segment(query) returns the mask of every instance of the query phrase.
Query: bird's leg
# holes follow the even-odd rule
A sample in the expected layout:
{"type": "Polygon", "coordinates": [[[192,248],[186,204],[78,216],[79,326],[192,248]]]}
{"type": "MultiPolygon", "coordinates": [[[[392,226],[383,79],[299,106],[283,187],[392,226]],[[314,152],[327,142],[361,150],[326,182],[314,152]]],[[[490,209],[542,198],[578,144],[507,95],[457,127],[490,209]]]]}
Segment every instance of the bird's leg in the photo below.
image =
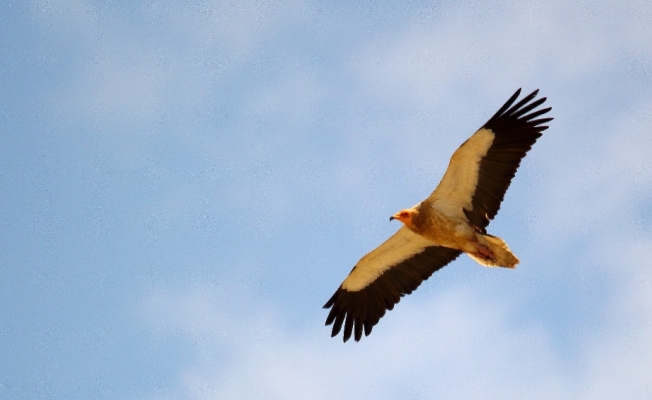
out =
{"type": "Polygon", "coordinates": [[[476,248],[480,257],[486,260],[490,260],[496,263],[496,259],[494,254],[492,250],[489,248],[477,242],[472,242],[473,244],[476,248]]]}

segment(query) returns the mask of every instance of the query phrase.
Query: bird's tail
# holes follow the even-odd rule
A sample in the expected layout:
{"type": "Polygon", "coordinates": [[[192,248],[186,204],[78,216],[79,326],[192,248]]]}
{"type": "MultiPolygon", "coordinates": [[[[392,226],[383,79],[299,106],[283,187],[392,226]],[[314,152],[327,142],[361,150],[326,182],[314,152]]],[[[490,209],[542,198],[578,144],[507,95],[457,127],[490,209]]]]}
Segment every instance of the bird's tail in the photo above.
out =
{"type": "Polygon", "coordinates": [[[491,267],[495,267],[514,268],[519,262],[518,258],[511,252],[504,240],[498,237],[486,234],[477,236],[481,236],[485,243],[481,243],[489,248],[494,255],[493,259],[488,257],[483,257],[480,255],[475,255],[470,253],[466,253],[476,261],[484,266],[491,267]]]}

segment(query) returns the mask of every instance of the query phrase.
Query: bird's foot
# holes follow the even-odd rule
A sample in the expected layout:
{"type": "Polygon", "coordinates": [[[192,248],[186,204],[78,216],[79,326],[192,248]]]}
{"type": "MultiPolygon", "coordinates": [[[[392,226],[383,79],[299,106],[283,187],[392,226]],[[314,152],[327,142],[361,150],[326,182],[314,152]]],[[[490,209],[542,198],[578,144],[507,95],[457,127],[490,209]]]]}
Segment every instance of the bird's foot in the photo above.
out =
{"type": "Polygon", "coordinates": [[[495,254],[494,254],[492,250],[485,246],[475,242],[473,243],[477,250],[477,254],[480,258],[494,262],[496,262],[495,254]]]}

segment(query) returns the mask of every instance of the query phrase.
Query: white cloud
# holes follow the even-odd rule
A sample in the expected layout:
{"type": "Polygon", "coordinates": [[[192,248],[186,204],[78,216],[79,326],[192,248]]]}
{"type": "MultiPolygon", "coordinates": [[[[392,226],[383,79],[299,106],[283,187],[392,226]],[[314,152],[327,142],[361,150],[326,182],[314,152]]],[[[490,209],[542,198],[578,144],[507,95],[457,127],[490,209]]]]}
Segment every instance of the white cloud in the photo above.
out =
{"type": "MultiPolygon", "coordinates": [[[[196,346],[196,362],[178,376],[183,394],[190,398],[396,398],[401,397],[452,398],[646,398],[652,383],[652,349],[647,340],[652,334],[652,285],[648,279],[650,232],[634,233],[631,222],[651,191],[650,103],[632,101],[630,111],[605,115],[595,126],[581,127],[573,114],[589,113],[595,104],[570,105],[582,96],[572,87],[579,80],[615,69],[628,51],[650,58],[650,45],[640,38],[650,34],[641,14],[627,17],[637,28],[618,33],[609,17],[627,14],[601,4],[591,13],[590,4],[520,3],[448,10],[449,15],[426,29],[421,23],[408,27],[394,38],[380,37],[353,62],[363,87],[363,95],[387,100],[390,106],[412,110],[405,119],[385,119],[372,129],[357,129],[349,136],[343,162],[328,167],[339,172],[336,197],[356,190],[370,195],[364,206],[376,210],[384,205],[385,188],[376,185],[378,170],[395,166],[422,170],[419,176],[406,175],[409,184],[423,184],[422,176],[431,171],[430,160],[447,159],[460,140],[454,135],[444,136],[435,148],[417,145],[421,120],[406,121],[424,110],[438,109],[440,114],[468,115],[482,123],[485,101],[468,103],[469,94],[447,95],[464,87],[478,87],[470,92],[485,100],[486,93],[509,92],[514,84],[545,81],[558,96],[568,96],[554,104],[558,118],[539,145],[535,163],[546,174],[533,173],[542,186],[534,189],[538,196],[522,196],[537,214],[529,223],[538,225],[528,233],[532,251],[551,259],[562,259],[570,244],[586,238],[587,246],[571,249],[582,265],[543,265],[552,284],[568,285],[571,291],[596,290],[565,278],[564,268],[585,268],[590,279],[604,279],[610,283],[593,312],[599,320],[559,327],[539,318],[536,309],[523,311],[519,302],[532,302],[526,289],[515,293],[474,292],[469,289],[448,288],[421,303],[409,296],[382,320],[371,336],[358,343],[341,344],[341,338],[329,339],[322,312],[299,328],[272,302],[236,285],[218,290],[178,292],[165,290],[145,301],[150,324],[165,335],[177,333],[196,346]],[[386,149],[382,134],[392,129],[401,132],[401,140],[414,144],[374,165],[369,162],[386,149]],[[571,336],[572,356],[553,337],[566,327],[571,336]]],[[[294,94],[313,84],[309,72],[300,79],[273,86],[249,103],[265,117],[289,113],[282,100],[286,84],[294,94]]],[[[371,231],[366,208],[354,217],[364,236],[371,231]]],[[[312,118],[311,110],[299,108],[303,118],[312,118]]],[[[439,128],[450,132],[452,122],[446,121],[439,128]]]]}
{"type": "Polygon", "coordinates": [[[648,64],[652,58],[652,47],[649,40],[652,30],[646,15],[650,15],[650,5],[641,3],[618,4],[587,2],[495,2],[455,4],[442,8],[436,21],[423,22],[418,20],[390,38],[378,39],[369,47],[358,65],[361,80],[366,83],[370,95],[378,96],[395,105],[404,105],[408,108],[459,107],[455,98],[460,91],[483,98],[490,94],[513,90],[515,85],[550,85],[567,87],[618,67],[625,57],[643,57],[648,64]]]}
{"type": "Polygon", "coordinates": [[[652,334],[652,285],[647,273],[652,265],[648,262],[641,264],[641,258],[648,259],[652,242],[649,238],[622,249],[624,258],[609,250],[605,251],[606,260],[613,268],[618,291],[604,294],[611,297],[601,323],[584,332],[578,358],[568,358],[551,340],[551,330],[556,327],[543,325],[535,319],[514,318],[519,314],[518,300],[507,294],[480,297],[468,289],[448,289],[420,304],[408,297],[383,319],[370,336],[357,343],[341,344],[341,338],[329,339],[329,329],[322,326],[323,311],[302,329],[290,328],[280,310],[236,286],[218,290],[192,290],[177,294],[161,291],[145,300],[144,315],[158,334],[184,337],[196,347],[196,362],[178,377],[187,398],[338,398],[394,398],[400,394],[412,397],[512,399],[531,398],[644,398],[652,381],[652,349],[647,340],[652,334]]]}
{"type": "Polygon", "coordinates": [[[206,308],[182,297],[169,297],[156,314],[164,314],[184,303],[182,321],[171,319],[166,322],[179,323],[183,333],[193,338],[199,355],[197,365],[180,376],[190,398],[248,398],[259,396],[270,398],[352,398],[356,397],[393,398],[393,389],[428,397],[434,394],[447,398],[518,398],[523,394],[536,398],[550,398],[559,388],[549,384],[555,381],[554,360],[544,334],[535,327],[505,327],[505,307],[481,305],[468,299],[465,293],[449,293],[419,307],[412,304],[401,305],[394,321],[384,322],[371,337],[360,343],[342,345],[339,339],[329,339],[327,329],[318,325],[298,337],[290,337],[291,333],[279,326],[272,313],[249,318],[235,318],[222,310],[206,313],[206,308]],[[223,330],[200,329],[212,324],[230,327],[231,333],[222,337],[223,330]]]}
{"type": "Polygon", "coordinates": [[[53,42],[60,41],[71,51],[75,52],[75,77],[52,96],[51,107],[69,118],[86,117],[104,123],[116,122],[147,125],[169,116],[186,121],[214,102],[212,97],[220,96],[224,85],[229,83],[251,59],[259,56],[265,43],[288,27],[302,19],[305,7],[301,1],[276,2],[250,1],[234,3],[211,1],[179,5],[145,1],[127,20],[122,16],[119,8],[104,6],[83,0],[66,0],[58,2],[39,0],[34,2],[32,9],[36,19],[45,28],[53,42]]]}
{"type": "MultiPolygon", "coordinates": [[[[543,181],[539,195],[543,197],[538,209],[541,216],[538,227],[540,238],[550,244],[559,244],[573,237],[589,235],[599,240],[605,238],[612,239],[611,235],[603,231],[607,226],[609,230],[621,233],[628,232],[634,227],[633,223],[652,194],[652,165],[648,155],[652,153],[652,137],[648,134],[652,123],[652,97],[619,114],[612,114],[598,122],[596,126],[583,127],[579,124],[572,125],[567,123],[567,129],[555,134],[558,144],[548,145],[548,153],[554,152],[554,157],[545,162],[546,177],[543,181]]],[[[559,128],[555,125],[546,135],[559,128]]],[[[605,245],[591,240],[597,246],[605,245]]]]}
{"type": "MultiPolygon", "coordinates": [[[[223,161],[234,149],[217,140],[200,149],[212,155],[225,183],[218,182],[221,205],[256,206],[234,230],[243,229],[251,241],[241,258],[265,258],[254,251],[262,232],[280,233],[300,190],[314,190],[331,211],[342,211],[354,197],[359,204],[336,216],[351,219],[362,237],[375,241],[381,221],[369,223],[370,216],[404,201],[417,201],[431,190],[454,149],[487,117],[487,106],[495,107],[496,92],[507,95],[518,86],[546,85],[557,116],[533,157],[545,174],[538,176],[537,196],[522,196],[536,212],[525,240],[533,239],[532,250],[550,259],[560,259],[573,239],[588,238],[588,246],[572,250],[591,275],[613,283],[596,313],[602,320],[569,341],[579,348],[578,359],[568,359],[553,339],[555,327],[537,319],[535,310],[526,319],[517,302],[530,299],[527,293],[478,294],[469,289],[450,288],[422,301],[408,297],[381,321],[370,338],[344,345],[323,326],[324,310],[309,320],[290,321],[278,304],[245,285],[253,269],[245,264],[232,266],[231,280],[203,290],[164,289],[146,298],[141,310],[154,335],[185,338],[195,349],[194,365],[180,371],[178,395],[191,398],[396,398],[400,397],[475,398],[645,398],[651,385],[652,286],[649,277],[651,239],[648,228],[633,234],[631,222],[652,191],[650,125],[652,103],[624,104],[628,111],[609,113],[587,131],[573,121],[596,103],[571,105],[574,100],[591,98],[576,91],[579,80],[595,79],[619,66],[624,56],[641,59],[642,66],[652,58],[648,4],[621,6],[587,3],[481,3],[449,7],[433,22],[416,21],[388,37],[380,35],[361,52],[344,58],[340,73],[361,84],[346,89],[327,88],[308,64],[290,66],[282,80],[266,79],[254,91],[238,90],[239,111],[258,122],[239,124],[238,133],[269,123],[298,133],[320,116],[321,103],[341,95],[352,108],[349,125],[341,124],[342,158],[322,159],[294,176],[301,184],[294,185],[274,172],[293,140],[270,138],[246,142],[258,145],[245,159],[223,161]],[[380,109],[375,115],[359,105],[369,98],[380,109]],[[328,171],[316,184],[308,176],[317,169],[328,171]],[[433,145],[423,145],[426,130],[433,145]]],[[[233,6],[217,0],[162,8],[158,2],[144,2],[141,16],[155,27],[150,31],[121,24],[114,14],[84,1],[35,1],[39,18],[47,26],[75,33],[87,59],[81,61],[79,79],[53,97],[68,114],[106,123],[146,124],[178,111],[179,119],[196,117],[250,61],[266,51],[264,44],[305,18],[305,3],[248,2],[233,6]]],[[[159,197],[149,211],[167,227],[186,217],[185,210],[194,189],[188,184],[171,186],[190,195],[159,197]]],[[[581,291],[583,282],[565,282],[561,262],[546,271],[553,281],[581,291]]],[[[314,211],[307,211],[319,224],[327,218],[314,211]]],[[[294,275],[309,274],[306,264],[294,275]]],[[[175,175],[163,167],[161,174],[175,175]]],[[[241,77],[238,86],[250,83],[241,77]]]]}

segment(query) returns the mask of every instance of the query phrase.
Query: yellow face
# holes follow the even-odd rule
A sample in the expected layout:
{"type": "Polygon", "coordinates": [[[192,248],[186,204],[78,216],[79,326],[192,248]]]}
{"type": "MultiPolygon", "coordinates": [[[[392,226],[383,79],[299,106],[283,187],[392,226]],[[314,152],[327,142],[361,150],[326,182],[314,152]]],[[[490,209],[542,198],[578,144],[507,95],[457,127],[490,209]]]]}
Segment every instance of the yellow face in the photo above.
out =
{"type": "Polygon", "coordinates": [[[407,210],[402,210],[397,213],[391,217],[390,216],[390,221],[394,219],[401,221],[404,224],[409,227],[412,225],[412,220],[413,210],[405,209],[407,210]]]}

